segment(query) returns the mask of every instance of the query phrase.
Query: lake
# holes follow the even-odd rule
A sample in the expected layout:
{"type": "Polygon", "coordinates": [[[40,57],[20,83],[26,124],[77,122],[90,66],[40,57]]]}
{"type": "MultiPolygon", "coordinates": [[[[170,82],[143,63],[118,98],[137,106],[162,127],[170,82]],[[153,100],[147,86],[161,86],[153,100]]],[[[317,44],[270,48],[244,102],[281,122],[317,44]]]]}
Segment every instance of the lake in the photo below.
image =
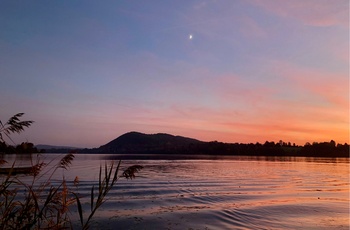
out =
{"type": "MultiPolygon", "coordinates": [[[[132,156],[138,159],[128,159],[124,156],[112,155],[76,154],[73,163],[68,171],[61,170],[56,173],[53,179],[61,179],[63,175],[68,181],[73,181],[75,176],[79,176],[80,184],[76,192],[86,196],[83,206],[88,207],[88,195],[92,186],[97,184],[100,165],[104,165],[106,161],[124,159],[121,164],[122,168],[137,164],[144,167],[134,180],[121,179],[108,196],[108,200],[97,212],[93,228],[114,229],[349,229],[349,158],[343,158],[266,157],[220,156],[195,156],[190,159],[186,157],[152,156],[132,156]]],[[[58,159],[65,155],[45,154],[41,157],[47,161],[58,159]]],[[[28,163],[28,158],[17,158],[17,162],[28,163]]]]}

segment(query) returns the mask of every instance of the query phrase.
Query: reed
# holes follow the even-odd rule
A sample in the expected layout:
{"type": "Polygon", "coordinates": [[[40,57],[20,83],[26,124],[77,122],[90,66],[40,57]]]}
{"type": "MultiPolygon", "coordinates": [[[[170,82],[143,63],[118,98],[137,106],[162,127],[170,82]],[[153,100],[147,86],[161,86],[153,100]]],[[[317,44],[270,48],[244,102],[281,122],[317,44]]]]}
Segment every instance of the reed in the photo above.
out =
{"type": "MultiPolygon", "coordinates": [[[[23,180],[15,174],[22,173],[16,166],[14,162],[6,175],[1,177],[0,188],[0,229],[73,229],[73,224],[70,217],[72,207],[77,207],[80,223],[82,229],[88,229],[93,217],[98,209],[106,201],[106,197],[120,177],[124,177],[127,179],[131,179],[135,178],[135,174],[143,167],[138,165],[131,166],[124,171],[121,176],[118,175],[120,160],[116,168],[113,161],[110,165],[105,164],[104,168],[100,167],[98,187],[92,186],[91,191],[91,208],[85,220],[79,193],[74,192],[67,186],[67,182],[64,177],[59,183],[51,184],[51,178],[59,168],[67,170],[74,159],[74,154],[67,154],[55,165],[47,168],[52,162],[45,163],[41,161],[38,154],[35,163],[32,160],[32,167],[26,168],[24,172],[31,176],[30,180],[23,180]]],[[[14,143],[10,136],[13,133],[21,133],[33,123],[33,121],[20,121],[24,113],[18,113],[13,116],[5,123],[0,122],[0,143],[4,148],[4,152],[8,151],[9,147],[3,138],[5,137],[14,143]]],[[[79,185],[79,180],[77,176],[74,181],[75,186],[79,185]]],[[[7,163],[4,159],[0,159],[0,166],[7,163]]]]}
{"type": "MultiPolygon", "coordinates": [[[[68,187],[66,179],[63,177],[59,183],[51,184],[51,179],[56,170],[60,168],[67,170],[74,159],[74,154],[67,154],[55,165],[48,169],[48,165],[43,162],[37,162],[27,176],[31,176],[30,182],[24,182],[22,177],[13,175],[10,170],[8,174],[3,176],[0,185],[0,229],[72,229],[73,225],[71,216],[75,213],[79,215],[80,224],[81,229],[88,229],[96,212],[106,200],[107,195],[121,177],[128,179],[135,179],[135,174],[143,167],[139,165],[134,165],[128,168],[119,176],[118,174],[120,167],[121,161],[115,166],[114,162],[100,166],[98,185],[92,186],[90,196],[90,210],[83,210],[81,203],[81,196],[68,187]],[[40,180],[43,174],[46,174],[45,180],[40,180]],[[77,212],[71,212],[77,206],[77,212]],[[51,173],[47,176],[47,172],[51,173]]],[[[74,185],[78,185],[80,180],[76,177],[74,181],[74,185]]],[[[7,162],[1,160],[0,165],[7,162]]],[[[12,169],[16,167],[14,162],[12,169]]]]}

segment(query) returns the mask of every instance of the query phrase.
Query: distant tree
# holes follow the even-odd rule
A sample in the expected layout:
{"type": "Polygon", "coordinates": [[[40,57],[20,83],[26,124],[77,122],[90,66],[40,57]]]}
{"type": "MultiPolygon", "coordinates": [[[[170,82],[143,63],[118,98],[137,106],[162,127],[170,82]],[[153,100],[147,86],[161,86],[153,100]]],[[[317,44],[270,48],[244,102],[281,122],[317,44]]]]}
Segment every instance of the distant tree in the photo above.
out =
{"type": "Polygon", "coordinates": [[[331,140],[329,144],[330,144],[331,147],[336,147],[336,142],[333,140],[331,140]]]}
{"type": "Polygon", "coordinates": [[[267,141],[266,141],[263,146],[266,147],[275,147],[276,145],[274,141],[269,142],[267,141]]]}
{"type": "Polygon", "coordinates": [[[284,146],[284,142],[281,140],[277,143],[281,146],[284,146]]]}
{"type": "Polygon", "coordinates": [[[22,142],[21,144],[16,146],[16,153],[38,153],[39,151],[35,146],[34,148],[34,144],[29,142],[22,142]]]}

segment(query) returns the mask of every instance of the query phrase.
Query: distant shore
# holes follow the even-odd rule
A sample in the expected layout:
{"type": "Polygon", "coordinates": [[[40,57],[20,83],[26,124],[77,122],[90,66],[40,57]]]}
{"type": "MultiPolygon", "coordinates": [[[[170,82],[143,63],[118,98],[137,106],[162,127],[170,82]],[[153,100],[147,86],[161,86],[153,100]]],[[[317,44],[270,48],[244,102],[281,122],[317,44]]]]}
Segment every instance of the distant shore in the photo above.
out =
{"type": "Polygon", "coordinates": [[[35,146],[31,143],[23,143],[15,147],[3,144],[0,148],[0,153],[81,153],[104,154],[115,154],[130,155],[134,154],[143,155],[167,155],[176,156],[174,155],[193,156],[205,155],[212,156],[263,156],[318,157],[338,157],[349,158],[350,149],[347,143],[343,144],[337,143],[332,140],[328,142],[313,142],[312,144],[308,142],[303,146],[297,145],[294,143],[281,141],[277,142],[253,143],[246,144],[244,143],[225,143],[216,141],[206,142],[191,138],[162,133],[152,134],[147,134],[136,132],[130,132],[124,134],[102,146],[95,148],[79,148],[60,146],[62,147],[55,146],[41,145],[35,146]]]}

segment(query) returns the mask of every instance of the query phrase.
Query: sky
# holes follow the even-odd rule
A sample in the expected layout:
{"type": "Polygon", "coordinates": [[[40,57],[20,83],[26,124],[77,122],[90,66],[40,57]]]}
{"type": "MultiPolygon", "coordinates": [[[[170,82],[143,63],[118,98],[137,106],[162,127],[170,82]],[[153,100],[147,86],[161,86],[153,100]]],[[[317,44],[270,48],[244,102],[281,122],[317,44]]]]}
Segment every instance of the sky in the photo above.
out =
{"type": "Polygon", "coordinates": [[[37,1],[2,0],[0,4],[0,119],[3,123],[16,113],[25,112],[23,119],[36,121],[24,132],[10,136],[18,144],[25,140],[37,144],[45,144],[81,147],[98,147],[129,131],[148,133],[166,133],[194,138],[205,141],[213,141],[251,143],[281,140],[302,145],[308,143],[334,140],[338,143],[349,143],[349,0],[207,0],[91,1],[87,0],[37,1]]]}

